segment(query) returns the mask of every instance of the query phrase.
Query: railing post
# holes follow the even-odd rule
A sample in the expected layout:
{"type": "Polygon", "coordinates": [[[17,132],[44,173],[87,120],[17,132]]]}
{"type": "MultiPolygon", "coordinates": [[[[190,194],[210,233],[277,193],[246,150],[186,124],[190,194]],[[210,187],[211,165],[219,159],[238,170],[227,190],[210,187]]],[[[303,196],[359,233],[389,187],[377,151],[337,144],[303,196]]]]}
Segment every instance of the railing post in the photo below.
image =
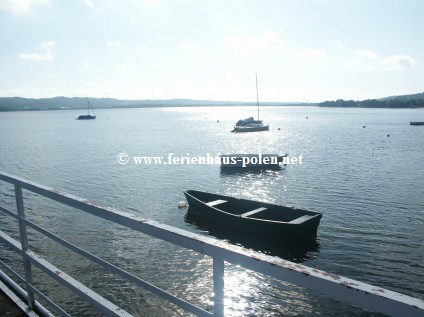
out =
{"type": "Polygon", "coordinates": [[[213,316],[218,317],[224,317],[224,260],[214,257],[213,258],[213,280],[214,302],[214,307],[213,316]]]}
{"type": "Polygon", "coordinates": [[[25,273],[25,279],[28,298],[28,305],[32,311],[34,310],[35,304],[34,293],[29,285],[33,284],[31,264],[27,258],[26,253],[28,249],[28,243],[26,225],[22,219],[25,219],[25,215],[23,203],[23,199],[22,190],[21,186],[15,184],[15,195],[17,208],[17,212],[19,217],[19,221],[20,239],[21,241],[23,261],[25,273]]]}

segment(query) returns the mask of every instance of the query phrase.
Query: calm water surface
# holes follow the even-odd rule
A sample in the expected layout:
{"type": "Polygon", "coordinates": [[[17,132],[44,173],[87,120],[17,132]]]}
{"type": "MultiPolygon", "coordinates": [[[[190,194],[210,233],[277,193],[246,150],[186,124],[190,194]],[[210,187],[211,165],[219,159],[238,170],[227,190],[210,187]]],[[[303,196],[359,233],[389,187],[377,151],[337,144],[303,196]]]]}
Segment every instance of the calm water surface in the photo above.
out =
{"type": "MultiPolygon", "coordinates": [[[[269,254],[424,299],[424,127],[410,126],[408,121],[424,121],[424,110],[291,108],[264,107],[260,116],[270,124],[270,132],[235,134],[230,132],[235,121],[255,114],[255,109],[248,107],[204,107],[200,108],[169,108],[96,110],[97,120],[75,121],[80,111],[57,111],[0,113],[0,170],[127,212],[191,231],[213,236],[269,254]],[[313,210],[324,213],[316,242],[300,247],[290,243],[283,245],[264,245],[252,238],[240,240],[238,236],[193,220],[177,205],[186,189],[197,189],[313,210]],[[217,165],[136,165],[131,161],[126,165],[118,164],[117,155],[124,152],[131,156],[199,156],[238,153],[278,153],[304,157],[302,165],[288,165],[283,170],[254,173],[222,173],[217,165]]],[[[91,252],[173,293],[206,309],[210,309],[212,302],[212,262],[209,258],[106,222],[24,191],[26,210],[30,219],[91,252]]],[[[225,273],[226,316],[375,316],[355,307],[319,296],[315,293],[227,264],[225,273]]],[[[134,315],[163,316],[184,316],[188,314],[70,252],[49,240],[31,231],[31,248],[68,273],[134,315]]],[[[93,310],[40,272],[35,284],[75,316],[96,316],[93,310]]],[[[0,205],[14,208],[13,187],[1,182],[0,205]]],[[[1,214],[0,227],[17,238],[16,222],[1,214]]],[[[0,259],[12,264],[19,259],[7,250],[1,249],[0,259]]]]}

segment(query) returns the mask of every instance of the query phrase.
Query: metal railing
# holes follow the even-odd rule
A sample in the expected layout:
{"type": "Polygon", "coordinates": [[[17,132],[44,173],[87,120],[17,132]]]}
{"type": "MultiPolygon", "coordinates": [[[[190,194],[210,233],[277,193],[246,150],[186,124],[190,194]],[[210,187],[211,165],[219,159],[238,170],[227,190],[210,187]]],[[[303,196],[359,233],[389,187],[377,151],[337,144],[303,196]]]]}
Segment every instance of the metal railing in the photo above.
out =
{"type": "Polygon", "coordinates": [[[0,279],[25,299],[29,311],[38,311],[41,315],[53,316],[35,299],[36,295],[60,315],[69,316],[65,311],[37,289],[33,284],[32,266],[37,267],[98,310],[108,316],[131,316],[130,314],[90,289],[44,259],[28,248],[27,227],[31,228],[59,243],[65,247],[94,262],[185,310],[199,316],[224,316],[224,262],[232,263],[279,280],[317,291],[330,297],[348,302],[369,310],[383,313],[392,316],[424,316],[424,301],[385,289],[274,257],[250,251],[218,240],[193,233],[106,207],[101,207],[86,200],[24,179],[0,172],[0,179],[14,185],[17,213],[0,206],[0,211],[18,220],[19,226],[20,242],[0,230],[0,240],[22,256],[25,275],[21,276],[0,260],[0,265],[26,286],[24,290],[4,272],[0,270],[0,279]],[[214,299],[213,312],[209,312],[178,297],[80,248],[26,219],[22,193],[24,189],[112,222],[185,248],[195,251],[213,258],[213,285],[214,299]]]}

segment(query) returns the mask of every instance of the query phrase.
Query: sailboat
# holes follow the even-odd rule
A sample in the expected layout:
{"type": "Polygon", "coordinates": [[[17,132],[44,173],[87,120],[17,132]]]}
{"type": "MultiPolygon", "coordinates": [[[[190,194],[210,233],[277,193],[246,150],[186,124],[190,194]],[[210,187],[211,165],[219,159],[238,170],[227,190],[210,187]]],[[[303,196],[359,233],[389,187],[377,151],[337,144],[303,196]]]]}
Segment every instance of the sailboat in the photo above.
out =
{"type": "Polygon", "coordinates": [[[87,99],[87,115],[81,115],[76,119],[79,120],[85,120],[96,119],[96,116],[90,102],[88,98],[87,99]],[[90,108],[93,114],[94,115],[90,115],[90,108]]]}
{"type": "Polygon", "coordinates": [[[256,75],[256,86],[257,98],[257,102],[258,120],[254,120],[254,118],[250,117],[246,119],[242,119],[238,121],[231,132],[249,132],[268,131],[269,129],[269,125],[264,125],[262,121],[263,120],[259,120],[259,108],[258,93],[257,72],[256,75]]]}

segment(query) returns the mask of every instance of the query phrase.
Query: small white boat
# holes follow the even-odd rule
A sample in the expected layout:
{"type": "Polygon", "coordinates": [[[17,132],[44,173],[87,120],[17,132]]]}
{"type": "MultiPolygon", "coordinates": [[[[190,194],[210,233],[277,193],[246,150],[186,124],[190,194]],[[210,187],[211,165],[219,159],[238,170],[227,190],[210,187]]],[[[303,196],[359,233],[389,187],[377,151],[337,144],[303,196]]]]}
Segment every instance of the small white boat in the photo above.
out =
{"type": "Polygon", "coordinates": [[[235,126],[233,130],[230,132],[254,132],[265,131],[269,131],[269,125],[263,125],[262,123],[260,124],[250,124],[245,126],[241,126],[239,127],[235,126]]]}
{"type": "Polygon", "coordinates": [[[234,127],[234,130],[231,132],[251,132],[264,131],[268,131],[269,129],[269,125],[264,125],[262,121],[263,120],[254,120],[253,116],[248,118],[239,120],[234,127]]]}
{"type": "Polygon", "coordinates": [[[256,82],[257,100],[258,120],[254,120],[254,118],[250,117],[246,119],[239,120],[234,127],[234,129],[230,132],[254,132],[265,131],[269,131],[269,125],[264,125],[262,121],[263,120],[259,120],[259,107],[258,94],[257,73],[256,76],[256,82]]]}

